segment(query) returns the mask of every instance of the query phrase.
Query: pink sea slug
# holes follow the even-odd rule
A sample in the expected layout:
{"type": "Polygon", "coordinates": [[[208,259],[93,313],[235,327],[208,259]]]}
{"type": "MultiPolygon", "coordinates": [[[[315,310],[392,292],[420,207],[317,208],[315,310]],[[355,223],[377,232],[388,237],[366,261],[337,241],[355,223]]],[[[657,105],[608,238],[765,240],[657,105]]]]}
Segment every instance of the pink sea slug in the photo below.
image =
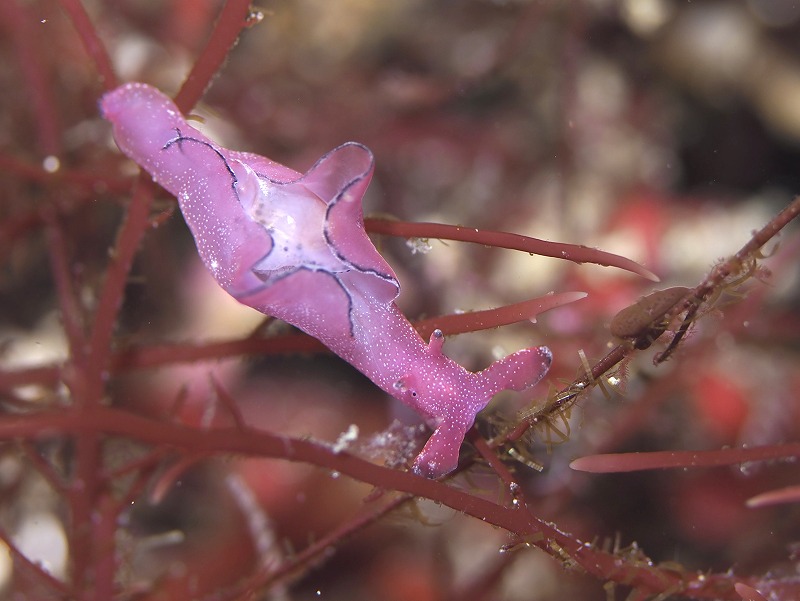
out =
{"type": "Polygon", "coordinates": [[[413,464],[414,472],[436,478],[456,469],[460,445],[476,416],[499,390],[522,390],[537,383],[548,370],[552,355],[546,347],[524,349],[495,362],[481,372],[470,372],[443,354],[443,333],[436,330],[427,344],[394,304],[400,288],[396,275],[368,238],[363,225],[362,198],[373,173],[373,154],[361,144],[349,142],[327,153],[303,175],[259,155],[226,150],[189,125],[171,99],[149,85],[130,83],[104,95],[100,103],[103,116],[113,124],[113,135],[121,151],[150,173],[154,180],[177,197],[182,213],[193,234],[201,258],[218,283],[238,301],[291,324],[313,336],[372,380],[375,384],[422,415],[434,432],[413,464]]]}

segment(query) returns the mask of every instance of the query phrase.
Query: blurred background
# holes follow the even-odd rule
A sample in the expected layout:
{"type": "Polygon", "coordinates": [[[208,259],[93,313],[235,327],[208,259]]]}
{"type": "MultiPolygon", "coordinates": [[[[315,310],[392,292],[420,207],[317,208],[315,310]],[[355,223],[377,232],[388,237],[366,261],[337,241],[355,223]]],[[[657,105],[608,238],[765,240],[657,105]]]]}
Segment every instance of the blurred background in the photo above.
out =
{"type": "MultiPolygon", "coordinates": [[[[545,399],[548,385],[559,388],[581,374],[580,349],[593,363],[611,347],[608,324],[615,313],[657,287],[696,285],[716,261],[734,252],[800,191],[800,3],[784,0],[393,0],[260,0],[240,41],[195,110],[205,132],[228,148],[253,151],[303,172],[324,152],[350,139],[365,143],[376,154],[376,173],[365,203],[365,214],[488,228],[596,247],[634,259],[659,275],[658,285],[625,272],[454,242],[375,238],[404,286],[398,303],[411,318],[495,307],[556,291],[584,290],[589,298],[517,326],[451,338],[447,354],[474,369],[523,346],[547,344],[557,357],[547,383],[528,394],[498,399],[494,422],[514,422],[515,412],[545,399]]],[[[754,494],[798,481],[793,464],[600,476],[573,473],[568,462],[592,453],[775,444],[798,439],[798,243],[795,227],[763,263],[769,270],[729,291],[697,325],[685,347],[668,364],[653,369],[651,348],[624,365],[607,397],[597,391],[562,421],[565,444],[537,433],[528,450],[545,471],[511,462],[537,515],[586,541],[623,549],[635,541],[648,557],[693,571],[794,574],[800,518],[795,506],[750,510],[743,503],[754,494]]],[[[127,199],[115,185],[138,169],[120,156],[95,108],[101,81],[57,0],[9,0],[0,17],[0,221],[0,369],[10,370],[57,364],[68,357],[41,227],[18,225],[29,211],[57,205],[69,240],[70,263],[85,306],[91,309],[127,199]],[[65,177],[45,185],[24,175],[27,164],[65,177]],[[47,89],[49,101],[38,105],[29,90],[47,89]]],[[[304,466],[257,459],[216,458],[175,469],[161,465],[116,535],[120,588],[155,599],[223,590],[257,569],[270,570],[364,510],[369,487],[304,466]]],[[[531,549],[500,553],[510,541],[505,532],[420,501],[331,546],[334,551],[254,599],[607,599],[602,585],[531,549]]],[[[334,356],[238,357],[115,374],[109,384],[109,404],[151,414],[163,413],[183,394],[181,417],[192,424],[228,424],[231,417],[220,409],[212,378],[235,399],[248,423],[270,431],[334,441],[354,423],[360,435],[352,450],[375,459],[398,457],[408,432],[395,424],[389,454],[374,438],[394,420],[411,427],[415,417],[334,356]]],[[[183,221],[163,191],[129,283],[115,342],[117,348],[235,339],[285,330],[226,297],[202,268],[183,221]]],[[[221,6],[220,0],[109,0],[84,3],[122,81],[144,81],[174,95],[202,49],[221,6]]],[[[59,579],[70,571],[63,502],[12,440],[0,446],[0,523],[20,548],[59,579]]],[[[71,402],[59,387],[5,388],[6,413],[71,402]]],[[[37,456],[69,474],[70,444],[56,439],[36,447],[37,456]]],[[[480,467],[458,485],[493,496],[499,489],[488,468],[480,467]]],[[[119,441],[106,448],[113,466],[144,452],[134,443],[119,441]]],[[[1,553],[7,594],[15,590],[10,557],[1,553]]]]}

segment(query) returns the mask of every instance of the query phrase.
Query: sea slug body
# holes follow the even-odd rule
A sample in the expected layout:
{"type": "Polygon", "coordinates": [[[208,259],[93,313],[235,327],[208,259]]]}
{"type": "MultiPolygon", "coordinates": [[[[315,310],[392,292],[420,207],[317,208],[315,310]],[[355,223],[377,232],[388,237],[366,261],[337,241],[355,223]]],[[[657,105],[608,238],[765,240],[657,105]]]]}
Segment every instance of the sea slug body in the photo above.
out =
{"type": "Polygon", "coordinates": [[[413,464],[415,472],[436,478],[456,469],[460,445],[476,416],[499,390],[522,390],[535,384],[547,373],[552,357],[546,346],[523,349],[497,361],[482,371],[471,372],[443,354],[444,335],[437,329],[426,343],[393,302],[401,289],[395,273],[368,238],[363,223],[362,199],[373,173],[374,157],[365,146],[350,141],[325,154],[304,175],[259,155],[226,150],[188,124],[170,98],[153,87],[131,82],[105,94],[99,103],[103,116],[111,122],[115,141],[123,153],[139,164],[164,188],[175,195],[207,269],[227,292],[244,304],[290,323],[316,338],[371,379],[378,386],[417,411],[435,431],[413,464]]]}

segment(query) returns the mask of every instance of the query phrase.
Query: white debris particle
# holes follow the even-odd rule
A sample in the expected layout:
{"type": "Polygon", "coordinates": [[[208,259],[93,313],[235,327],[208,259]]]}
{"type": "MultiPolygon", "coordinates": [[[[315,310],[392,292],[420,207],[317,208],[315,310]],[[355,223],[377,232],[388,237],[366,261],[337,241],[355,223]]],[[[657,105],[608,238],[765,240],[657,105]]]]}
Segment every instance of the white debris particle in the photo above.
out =
{"type": "Polygon", "coordinates": [[[427,254],[432,250],[432,246],[427,238],[411,238],[406,240],[406,244],[411,250],[412,254],[427,254]]]}
{"type": "Polygon", "coordinates": [[[57,156],[49,155],[43,159],[42,164],[43,169],[49,173],[53,173],[57,172],[60,168],[60,161],[57,156]]]}
{"type": "Polygon", "coordinates": [[[332,448],[333,452],[337,454],[345,450],[358,438],[359,432],[358,426],[352,423],[345,432],[341,433],[332,448]]]}

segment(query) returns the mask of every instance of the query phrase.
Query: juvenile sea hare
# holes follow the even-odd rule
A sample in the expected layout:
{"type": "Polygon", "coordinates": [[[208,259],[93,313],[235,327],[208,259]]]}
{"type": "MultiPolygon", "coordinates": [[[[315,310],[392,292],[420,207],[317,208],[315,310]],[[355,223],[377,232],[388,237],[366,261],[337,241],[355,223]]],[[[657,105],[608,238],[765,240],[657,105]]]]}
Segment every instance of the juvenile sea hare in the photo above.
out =
{"type": "Polygon", "coordinates": [[[374,157],[365,146],[350,141],[326,153],[304,175],[259,155],[226,150],[189,125],[170,98],[151,86],[131,82],[104,95],[100,103],[102,114],[112,124],[114,138],[121,151],[150,173],[155,181],[176,196],[203,262],[221,287],[240,302],[289,323],[316,338],[387,392],[417,411],[434,431],[412,466],[415,472],[436,478],[456,469],[460,445],[476,416],[499,390],[522,390],[537,383],[547,373],[552,357],[548,347],[526,348],[497,361],[480,372],[469,371],[443,354],[444,334],[436,329],[427,344],[393,302],[401,289],[395,273],[368,238],[363,225],[362,199],[373,173],[374,157]]]}

